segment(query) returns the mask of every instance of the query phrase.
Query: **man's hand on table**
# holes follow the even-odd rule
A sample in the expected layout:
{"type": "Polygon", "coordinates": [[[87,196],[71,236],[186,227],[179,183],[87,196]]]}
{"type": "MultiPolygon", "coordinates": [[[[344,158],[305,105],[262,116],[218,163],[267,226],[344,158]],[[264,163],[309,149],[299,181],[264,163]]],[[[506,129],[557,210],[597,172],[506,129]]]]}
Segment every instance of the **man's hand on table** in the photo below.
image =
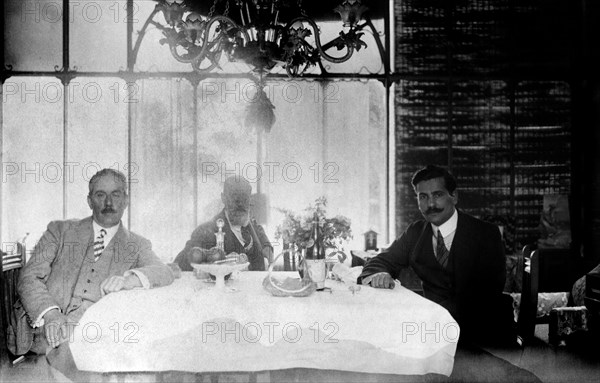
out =
{"type": "Polygon", "coordinates": [[[53,309],[44,314],[44,333],[47,341],[49,345],[53,348],[57,348],[61,343],[69,338],[68,327],[69,325],[67,316],[63,314],[57,309],[53,309]]]}
{"type": "Polygon", "coordinates": [[[102,295],[104,295],[122,290],[130,290],[137,287],[142,287],[142,284],[140,280],[134,273],[125,277],[121,276],[112,276],[103,281],[100,286],[101,291],[102,295]]]}
{"type": "Polygon", "coordinates": [[[380,272],[363,278],[362,283],[364,285],[370,285],[375,288],[383,288],[392,289],[395,287],[395,283],[393,279],[389,273],[385,272],[380,272]]]}

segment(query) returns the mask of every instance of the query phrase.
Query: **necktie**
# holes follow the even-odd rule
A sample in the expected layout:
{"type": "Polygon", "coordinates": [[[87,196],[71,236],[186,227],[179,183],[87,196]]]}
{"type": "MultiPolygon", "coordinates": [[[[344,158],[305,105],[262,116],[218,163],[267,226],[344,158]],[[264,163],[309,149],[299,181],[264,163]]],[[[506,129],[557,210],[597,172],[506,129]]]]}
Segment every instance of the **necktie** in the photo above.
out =
{"type": "Polygon", "coordinates": [[[94,257],[95,255],[94,263],[98,260],[102,253],[104,249],[104,237],[107,233],[105,229],[101,229],[99,234],[94,243],[94,257]]]}
{"type": "Polygon", "coordinates": [[[446,248],[443,237],[440,230],[438,230],[437,239],[436,255],[438,260],[442,267],[446,267],[448,262],[449,254],[449,250],[446,248]]]}

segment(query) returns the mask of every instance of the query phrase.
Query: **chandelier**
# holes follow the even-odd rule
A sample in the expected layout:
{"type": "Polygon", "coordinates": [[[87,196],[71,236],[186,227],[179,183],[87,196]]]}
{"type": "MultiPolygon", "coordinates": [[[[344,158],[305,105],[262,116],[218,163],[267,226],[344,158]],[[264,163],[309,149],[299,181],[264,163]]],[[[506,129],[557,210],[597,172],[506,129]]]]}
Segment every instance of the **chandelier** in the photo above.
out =
{"type": "Polygon", "coordinates": [[[321,41],[320,31],[316,21],[308,16],[302,6],[302,0],[215,0],[206,15],[201,14],[192,0],[159,0],[154,13],[162,12],[167,25],[151,22],[165,34],[160,44],[168,44],[172,55],[177,61],[190,64],[196,72],[206,73],[220,67],[220,63],[224,54],[229,62],[242,62],[247,64],[261,77],[278,65],[284,68],[289,77],[301,76],[308,68],[318,65],[324,73],[323,60],[333,63],[345,62],[356,52],[367,45],[361,40],[363,27],[368,23],[359,24],[367,7],[361,4],[361,0],[343,0],[332,12],[338,13],[342,22],[342,29],[337,37],[325,43],[321,41]]]}

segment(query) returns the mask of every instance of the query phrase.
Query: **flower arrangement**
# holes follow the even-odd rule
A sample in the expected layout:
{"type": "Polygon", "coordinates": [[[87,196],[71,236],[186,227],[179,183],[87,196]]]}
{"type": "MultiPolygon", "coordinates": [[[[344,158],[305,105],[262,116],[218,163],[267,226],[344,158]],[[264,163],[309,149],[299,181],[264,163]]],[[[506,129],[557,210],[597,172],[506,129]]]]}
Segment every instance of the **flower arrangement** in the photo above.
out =
{"type": "Polygon", "coordinates": [[[303,214],[297,214],[287,209],[277,209],[285,215],[283,222],[277,226],[275,238],[293,246],[297,249],[305,248],[311,240],[314,215],[315,211],[319,219],[319,223],[324,249],[339,249],[343,242],[352,238],[351,223],[350,219],[344,216],[340,215],[327,219],[326,210],[327,198],[323,196],[316,199],[314,204],[309,205],[305,210],[303,214]]]}

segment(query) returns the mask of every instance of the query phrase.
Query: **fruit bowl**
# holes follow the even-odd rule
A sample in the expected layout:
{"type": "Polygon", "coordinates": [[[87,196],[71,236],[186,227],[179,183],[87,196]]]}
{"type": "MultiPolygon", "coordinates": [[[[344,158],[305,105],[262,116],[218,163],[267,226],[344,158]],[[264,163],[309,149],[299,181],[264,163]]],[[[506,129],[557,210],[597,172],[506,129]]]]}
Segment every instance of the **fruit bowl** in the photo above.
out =
{"type": "Polygon", "coordinates": [[[243,263],[191,263],[191,266],[196,270],[204,272],[209,274],[215,277],[215,289],[224,290],[225,288],[225,276],[233,272],[237,271],[241,271],[245,269],[249,266],[249,262],[245,262],[243,263]]]}

